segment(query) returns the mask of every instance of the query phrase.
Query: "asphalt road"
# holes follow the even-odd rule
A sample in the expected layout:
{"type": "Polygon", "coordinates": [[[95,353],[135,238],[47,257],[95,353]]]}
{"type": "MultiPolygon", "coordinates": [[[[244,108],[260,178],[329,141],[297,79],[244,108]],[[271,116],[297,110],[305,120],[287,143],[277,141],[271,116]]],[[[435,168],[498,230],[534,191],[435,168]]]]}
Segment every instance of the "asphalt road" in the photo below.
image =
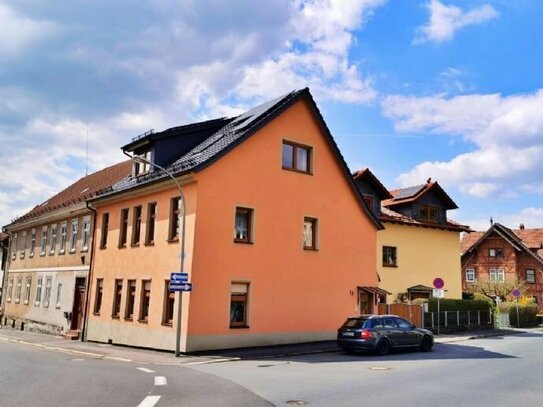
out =
{"type": "Polygon", "coordinates": [[[362,406],[407,407],[435,406],[446,407],[473,406],[490,407],[513,406],[534,407],[543,405],[543,351],[543,333],[532,333],[435,345],[433,353],[401,352],[382,357],[367,355],[348,355],[340,352],[271,359],[236,361],[198,365],[187,367],[131,363],[85,357],[8,342],[0,342],[0,406],[67,406],[131,406],[135,407],[194,406],[286,406],[290,405],[325,406],[362,406]]]}

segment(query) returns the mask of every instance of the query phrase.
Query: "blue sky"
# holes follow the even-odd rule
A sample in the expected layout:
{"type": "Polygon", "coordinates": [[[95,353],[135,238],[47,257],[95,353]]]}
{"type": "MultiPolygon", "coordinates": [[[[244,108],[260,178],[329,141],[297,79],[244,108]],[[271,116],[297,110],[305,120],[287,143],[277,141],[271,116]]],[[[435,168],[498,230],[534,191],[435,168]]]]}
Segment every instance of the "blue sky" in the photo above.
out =
{"type": "Polygon", "coordinates": [[[89,140],[89,169],[95,170],[124,159],[119,147],[151,128],[158,130],[211,117],[229,116],[294,89],[309,87],[352,171],[368,166],[389,189],[422,183],[429,177],[439,182],[460,207],[449,216],[478,230],[487,229],[490,217],[508,226],[543,227],[543,113],[543,52],[540,46],[543,7],[538,0],[278,0],[270,2],[202,0],[98,1],[43,2],[34,0],[0,1],[0,224],[6,224],[85,174],[86,136],[89,140]]]}

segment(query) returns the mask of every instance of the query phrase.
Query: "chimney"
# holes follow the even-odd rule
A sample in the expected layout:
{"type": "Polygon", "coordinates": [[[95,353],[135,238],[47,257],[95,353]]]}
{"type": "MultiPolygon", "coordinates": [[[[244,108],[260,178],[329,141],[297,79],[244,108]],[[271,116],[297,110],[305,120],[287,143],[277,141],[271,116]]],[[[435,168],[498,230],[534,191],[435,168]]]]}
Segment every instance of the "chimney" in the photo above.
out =
{"type": "Polygon", "coordinates": [[[522,223],[520,223],[519,228],[520,230],[524,230],[525,228],[524,224],[522,223]]]}

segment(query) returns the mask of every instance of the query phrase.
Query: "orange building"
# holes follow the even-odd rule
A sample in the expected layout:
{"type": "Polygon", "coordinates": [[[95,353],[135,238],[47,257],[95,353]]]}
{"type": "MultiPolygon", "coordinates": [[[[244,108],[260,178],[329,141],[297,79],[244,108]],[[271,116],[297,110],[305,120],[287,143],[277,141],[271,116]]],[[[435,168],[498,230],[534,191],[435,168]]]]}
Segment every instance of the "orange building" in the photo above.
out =
{"type": "MultiPolygon", "coordinates": [[[[192,292],[183,294],[181,352],[334,339],[338,327],[346,317],[360,312],[359,292],[377,286],[376,261],[376,233],[382,226],[365,207],[341,155],[308,89],[304,89],[273,100],[234,118],[213,120],[143,135],[122,148],[126,153],[141,156],[173,173],[182,186],[186,207],[185,249],[184,264],[193,285],[192,292]]],[[[175,348],[176,298],[168,289],[170,274],[179,270],[179,192],[173,181],[156,167],[135,163],[132,175],[89,203],[97,210],[96,238],[86,339],[90,340],[170,350],[175,348]]],[[[377,298],[370,298],[373,309],[377,298]]]]}

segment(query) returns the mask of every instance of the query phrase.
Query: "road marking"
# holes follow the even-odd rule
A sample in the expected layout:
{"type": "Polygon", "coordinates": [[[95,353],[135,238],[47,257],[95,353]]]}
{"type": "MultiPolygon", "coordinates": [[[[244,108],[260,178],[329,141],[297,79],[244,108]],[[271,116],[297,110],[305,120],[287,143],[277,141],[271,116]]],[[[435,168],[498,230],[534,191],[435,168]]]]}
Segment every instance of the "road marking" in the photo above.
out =
{"type": "Polygon", "coordinates": [[[217,363],[228,362],[237,361],[241,360],[241,358],[235,357],[231,358],[225,358],[208,360],[200,361],[189,362],[185,363],[181,363],[181,365],[186,366],[192,366],[208,364],[217,363]]]}
{"type": "Polygon", "coordinates": [[[154,407],[161,397],[162,396],[148,396],[137,406],[140,407],[154,407]]]}
{"type": "Polygon", "coordinates": [[[139,367],[136,369],[146,373],[154,373],[156,372],[152,370],[147,368],[139,367]]]}
{"type": "Polygon", "coordinates": [[[165,376],[155,376],[154,379],[154,385],[157,386],[162,386],[167,385],[167,380],[165,376]]]}

